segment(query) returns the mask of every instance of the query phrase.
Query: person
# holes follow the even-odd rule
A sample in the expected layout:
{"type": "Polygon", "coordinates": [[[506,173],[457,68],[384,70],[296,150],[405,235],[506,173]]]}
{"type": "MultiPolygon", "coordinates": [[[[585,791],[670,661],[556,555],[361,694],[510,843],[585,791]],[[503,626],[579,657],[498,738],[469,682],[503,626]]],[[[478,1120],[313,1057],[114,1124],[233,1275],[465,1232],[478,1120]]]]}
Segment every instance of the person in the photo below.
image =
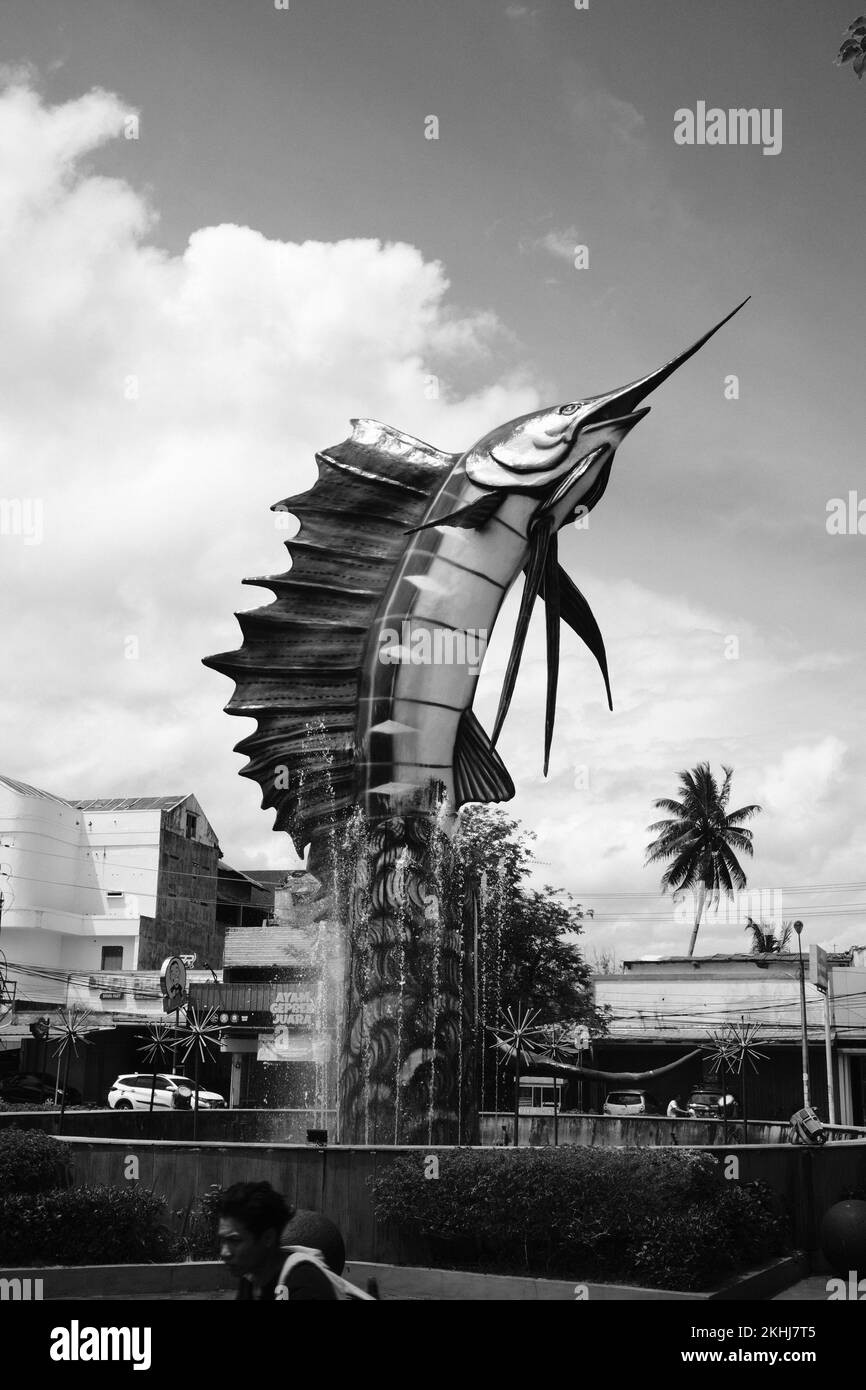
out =
{"type": "Polygon", "coordinates": [[[683,1105],[683,1099],[681,1095],[677,1095],[669,1102],[666,1113],[669,1118],[687,1117],[688,1112],[683,1105]]]}
{"type": "MultiPolygon", "coordinates": [[[[219,1236],[220,1258],[230,1272],[240,1278],[237,1300],[277,1301],[278,1281],[288,1253],[282,1241],[283,1230],[294,1214],[283,1197],[267,1182],[236,1183],[223,1194],[219,1204],[219,1236]]],[[[303,1260],[290,1271],[285,1293],[281,1290],[279,1297],[294,1301],[319,1301],[336,1300],[337,1296],[327,1275],[311,1260],[303,1260]]]]}

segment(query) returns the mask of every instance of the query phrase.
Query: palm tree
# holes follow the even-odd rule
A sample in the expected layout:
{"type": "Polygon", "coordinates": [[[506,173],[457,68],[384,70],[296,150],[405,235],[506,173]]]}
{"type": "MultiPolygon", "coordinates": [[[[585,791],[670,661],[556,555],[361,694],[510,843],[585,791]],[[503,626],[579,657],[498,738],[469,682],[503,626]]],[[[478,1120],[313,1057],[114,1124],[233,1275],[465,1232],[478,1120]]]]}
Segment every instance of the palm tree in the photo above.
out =
{"type": "Polygon", "coordinates": [[[762,811],[759,805],[749,805],[732,812],[727,811],[733,770],[723,765],[724,780],[720,789],[711,772],[709,763],[700,763],[694,769],[680,772],[680,800],[665,799],[654,801],[654,807],[669,813],[671,818],[650,825],[647,829],[658,837],[647,847],[647,864],[667,860],[671,861],[661,880],[661,890],[679,892],[696,889],[696,913],[688,954],[693,956],[701,919],[707,900],[717,907],[721,893],[729,894],[746,887],[746,876],[734,851],[753,855],[752,833],[739,823],[762,811]]]}
{"type": "Polygon", "coordinates": [[[793,926],[791,921],[782,922],[779,928],[762,922],[758,923],[754,922],[752,918],[748,916],[745,930],[752,933],[751,951],[755,954],[780,954],[784,952],[789,944],[791,938],[793,926]]]}

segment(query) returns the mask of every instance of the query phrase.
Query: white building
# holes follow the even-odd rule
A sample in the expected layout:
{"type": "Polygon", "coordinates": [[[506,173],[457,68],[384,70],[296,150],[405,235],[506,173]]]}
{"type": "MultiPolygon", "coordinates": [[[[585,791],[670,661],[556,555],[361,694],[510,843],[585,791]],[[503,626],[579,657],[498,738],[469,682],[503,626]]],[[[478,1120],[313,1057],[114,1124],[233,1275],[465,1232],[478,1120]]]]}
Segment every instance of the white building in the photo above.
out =
{"type": "Polygon", "coordinates": [[[165,954],[198,951],[207,959],[208,951],[221,961],[221,935],[216,926],[216,887],[219,847],[213,832],[194,797],[115,798],[71,801],[0,775],[0,949],[5,954],[7,982],[15,986],[16,1000],[45,1005],[67,1002],[70,986],[97,972],[117,973],[157,967],[165,954]]]}

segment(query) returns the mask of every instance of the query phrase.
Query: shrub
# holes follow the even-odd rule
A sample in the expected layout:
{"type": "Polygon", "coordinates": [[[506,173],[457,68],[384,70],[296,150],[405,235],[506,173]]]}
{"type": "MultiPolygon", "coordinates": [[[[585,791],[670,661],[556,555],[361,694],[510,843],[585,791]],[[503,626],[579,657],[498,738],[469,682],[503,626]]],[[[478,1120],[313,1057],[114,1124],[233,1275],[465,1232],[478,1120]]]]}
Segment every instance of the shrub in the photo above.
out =
{"type": "Polygon", "coordinates": [[[219,1184],[211,1184],[207,1191],[199,1200],[197,1209],[190,1208],[185,1214],[180,1239],[186,1259],[194,1260],[216,1260],[219,1256],[219,1205],[224,1190],[219,1184]]]}
{"type": "Polygon", "coordinates": [[[36,1129],[23,1130],[15,1126],[0,1129],[0,1194],[13,1193],[23,1194],[44,1192],[67,1184],[71,1150],[68,1145],[36,1129]]]}
{"type": "Polygon", "coordinates": [[[57,1264],[65,1265],[167,1262],[175,1257],[177,1243],[165,1226],[165,1200],[142,1188],[95,1185],[45,1192],[18,1193],[0,1197],[0,1264],[13,1265],[57,1264]]]}
{"type": "Polygon", "coordinates": [[[759,1185],[741,1186],[724,1182],[718,1158],[695,1150],[575,1148],[502,1152],[459,1151],[439,1156],[439,1180],[425,1180],[422,1160],[412,1155],[398,1158],[371,1181],[378,1218],[394,1222],[403,1238],[426,1241],[428,1257],[501,1269],[637,1282],[673,1288],[705,1286],[732,1267],[753,1262],[783,1248],[786,1230],[769,1190],[759,1185]]]}

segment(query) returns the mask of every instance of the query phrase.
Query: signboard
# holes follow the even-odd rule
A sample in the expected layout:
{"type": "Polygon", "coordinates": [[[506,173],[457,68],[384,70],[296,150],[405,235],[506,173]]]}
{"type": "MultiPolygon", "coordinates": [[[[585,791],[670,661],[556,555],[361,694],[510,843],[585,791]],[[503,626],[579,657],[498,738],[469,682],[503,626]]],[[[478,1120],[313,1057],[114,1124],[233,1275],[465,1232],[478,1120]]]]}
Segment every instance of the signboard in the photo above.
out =
{"type": "Polygon", "coordinates": [[[813,943],[810,947],[809,977],[811,983],[815,985],[818,989],[826,993],[828,989],[829,978],[828,971],[828,960],[827,951],[813,943]]]}
{"type": "Polygon", "coordinates": [[[185,1006],[188,1000],[187,987],[187,974],[185,965],[179,957],[175,956],[167,958],[163,963],[160,974],[160,985],[163,996],[163,1008],[166,1013],[174,1012],[185,1006]]]}
{"type": "Polygon", "coordinates": [[[315,1022],[315,1002],[313,996],[306,990],[289,987],[276,993],[271,1004],[271,1013],[276,1031],[294,1029],[313,1029],[315,1022]]]}
{"type": "Polygon", "coordinates": [[[325,1059],[325,1040],[309,1034],[289,1034],[284,1032],[274,1037],[258,1036],[257,1062],[307,1062],[322,1063],[325,1059]]]}
{"type": "Polygon", "coordinates": [[[179,958],[188,970],[194,968],[197,957],[197,953],[191,953],[189,954],[182,954],[179,958]]]}

